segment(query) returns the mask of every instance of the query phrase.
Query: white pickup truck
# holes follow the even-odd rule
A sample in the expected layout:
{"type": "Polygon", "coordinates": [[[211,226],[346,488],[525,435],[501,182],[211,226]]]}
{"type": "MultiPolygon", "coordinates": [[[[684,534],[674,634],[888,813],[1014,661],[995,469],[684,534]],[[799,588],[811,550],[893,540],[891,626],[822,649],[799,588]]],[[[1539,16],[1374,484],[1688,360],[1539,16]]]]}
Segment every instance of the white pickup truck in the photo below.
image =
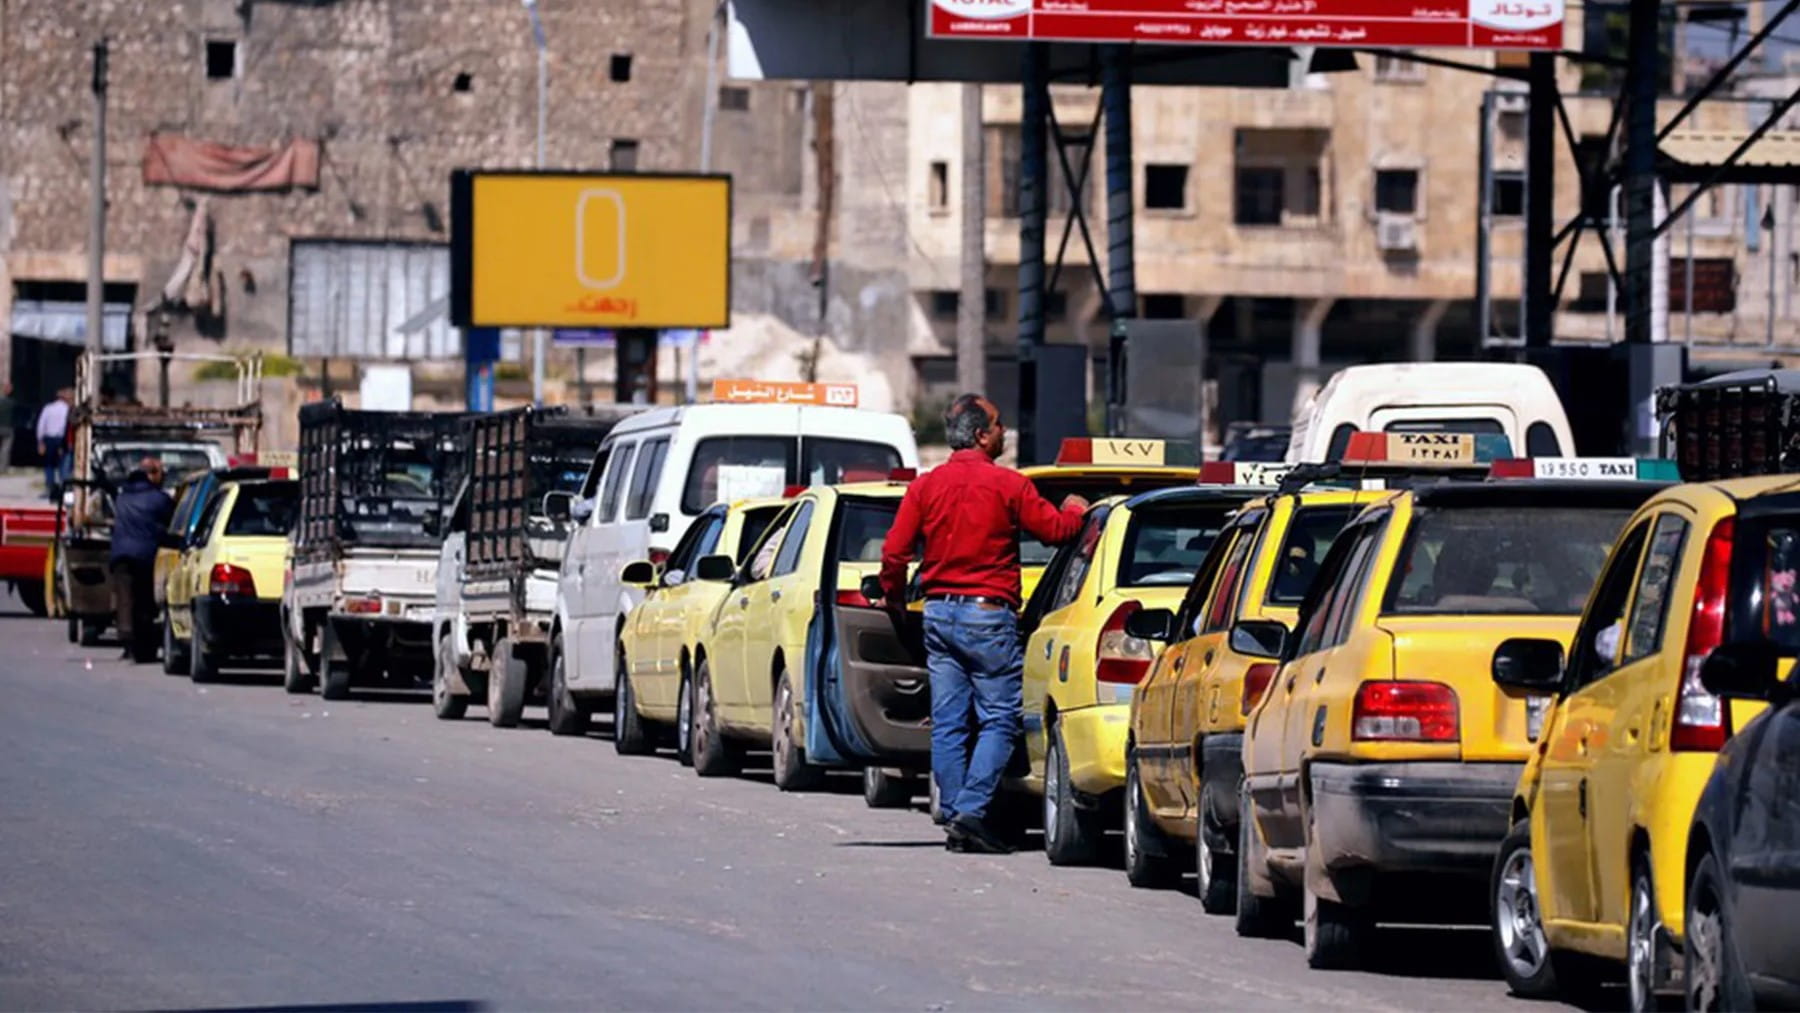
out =
{"type": "Polygon", "coordinates": [[[301,408],[300,517],[295,529],[282,608],[285,639],[284,687],[291,693],[308,692],[315,683],[326,699],[343,699],[356,686],[422,687],[429,682],[433,663],[431,633],[439,543],[429,519],[439,514],[458,481],[465,456],[459,439],[460,414],[353,411],[334,400],[301,408]]]}

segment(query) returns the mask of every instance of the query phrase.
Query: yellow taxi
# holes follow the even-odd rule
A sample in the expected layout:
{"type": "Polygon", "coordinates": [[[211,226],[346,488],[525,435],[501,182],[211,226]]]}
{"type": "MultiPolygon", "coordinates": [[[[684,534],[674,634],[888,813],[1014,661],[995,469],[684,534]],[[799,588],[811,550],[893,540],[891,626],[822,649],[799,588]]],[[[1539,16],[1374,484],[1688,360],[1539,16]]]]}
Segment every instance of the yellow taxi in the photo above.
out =
{"type": "Polygon", "coordinates": [[[724,556],[741,566],[751,548],[787,503],[780,498],[759,498],[712,506],[695,519],[660,568],[647,561],[630,564],[623,575],[624,583],[646,589],[643,600],[631,611],[620,632],[621,671],[614,743],[621,754],[650,752],[661,729],[672,726],[677,756],[684,766],[690,764],[692,660],[703,629],[729,590],[729,572],[711,574],[711,579],[701,578],[696,565],[705,557],[724,556]]]}
{"type": "Polygon", "coordinates": [[[166,577],[163,670],[174,675],[186,670],[194,682],[209,681],[225,663],[281,657],[284,649],[279,610],[287,565],[288,537],[297,517],[299,482],[287,479],[240,479],[223,480],[202,507],[177,562],[166,577]]]}
{"type": "Polygon", "coordinates": [[[1161,653],[1133,699],[1129,723],[1124,821],[1126,872],[1134,886],[1168,886],[1178,880],[1187,848],[1194,848],[1200,900],[1208,913],[1229,914],[1235,907],[1238,806],[1243,731],[1247,715],[1273,677],[1276,665],[1266,623],[1294,626],[1299,605],[1333,538],[1358,510],[1382,492],[1339,489],[1304,489],[1251,500],[1222,532],[1176,610],[1145,609],[1131,623],[1145,639],[1174,642],[1161,653]]]}
{"type": "MultiPolygon", "coordinates": [[[[727,590],[699,631],[691,680],[691,761],[698,775],[715,776],[737,772],[746,748],[771,749],[775,785],[788,791],[816,787],[833,757],[809,760],[809,745],[820,741],[808,724],[808,702],[829,667],[819,644],[836,605],[849,605],[881,624],[890,624],[886,613],[870,607],[862,588],[864,579],[878,574],[884,537],[892,525],[907,486],[902,480],[811,488],[796,493],[739,564],[733,556],[718,554],[697,558],[693,570],[701,580],[727,579],[727,590]]],[[[924,680],[904,680],[897,698],[874,704],[886,719],[905,722],[911,736],[928,733],[929,693],[924,680]]]]}
{"type": "Polygon", "coordinates": [[[1153,644],[1127,633],[1129,617],[1143,609],[1166,609],[1178,604],[1215,538],[1234,512],[1259,492],[1249,487],[1195,485],[1103,500],[1090,506],[1078,537],[1055,554],[1021,616],[1021,633],[1024,637],[1023,710],[1029,771],[1022,779],[1024,789],[1041,796],[1046,857],[1055,865],[1086,863],[1095,859],[1105,830],[1117,822],[1120,794],[1125,782],[1125,748],[1131,702],[1154,657],[1153,644]]]}
{"type": "MultiPolygon", "coordinates": [[[[1423,482],[1374,500],[1336,537],[1300,607],[1295,628],[1282,639],[1281,665],[1250,717],[1243,741],[1237,928],[1243,936],[1285,936],[1302,913],[1307,961],[1315,969],[1357,966],[1375,921],[1452,922],[1484,921],[1487,877],[1509,822],[1510,801],[1531,747],[1529,702],[1498,687],[1490,672],[1496,646],[1520,634],[1566,644],[1596,574],[1629,515],[1660,487],[1634,478],[1630,481],[1423,482]]],[[[1345,456],[1375,461],[1467,461],[1506,454],[1505,438],[1453,434],[1358,433],[1345,456]]]]}
{"type": "MultiPolygon", "coordinates": [[[[1493,936],[1503,972],[1513,991],[1524,996],[1590,993],[1609,965],[1625,964],[1631,1009],[1654,1008],[1685,944],[1685,881],[1706,850],[1691,838],[1695,808],[1727,737],[1766,707],[1761,701],[1722,701],[1704,688],[1701,670],[1717,648],[1757,639],[1761,631],[1732,595],[1731,587],[1755,583],[1772,552],[1771,514],[1793,508],[1800,477],[1768,476],[1675,486],[1646,501],[1627,522],[1589,598],[1565,661],[1561,643],[1521,639],[1502,644],[1492,663],[1496,681],[1515,692],[1555,694],[1512,801],[1511,828],[1492,867],[1493,936]]],[[[1749,603],[1758,609],[1783,605],[1764,599],[1749,603]]]]}
{"type": "MultiPolygon", "coordinates": [[[[1188,442],[1141,439],[1065,438],[1052,465],[1019,468],[1048,502],[1059,504],[1071,494],[1092,502],[1118,495],[1131,495],[1163,488],[1190,486],[1199,481],[1198,449],[1188,442]]],[[[1021,601],[1028,601],[1056,550],[1027,535],[1020,536],[1021,601]]]]}

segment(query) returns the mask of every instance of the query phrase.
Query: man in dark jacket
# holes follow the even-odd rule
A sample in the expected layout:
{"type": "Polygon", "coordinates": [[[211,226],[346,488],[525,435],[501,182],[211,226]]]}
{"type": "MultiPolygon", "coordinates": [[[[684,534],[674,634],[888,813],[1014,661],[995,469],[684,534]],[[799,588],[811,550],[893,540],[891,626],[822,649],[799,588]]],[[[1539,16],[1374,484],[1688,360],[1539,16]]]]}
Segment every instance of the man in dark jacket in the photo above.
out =
{"type": "Polygon", "coordinates": [[[155,558],[173,513],[173,500],[161,488],[164,476],[161,461],[146,456],[114,495],[114,515],[109,572],[119,633],[126,657],[144,663],[155,659],[153,578],[155,558]]]}

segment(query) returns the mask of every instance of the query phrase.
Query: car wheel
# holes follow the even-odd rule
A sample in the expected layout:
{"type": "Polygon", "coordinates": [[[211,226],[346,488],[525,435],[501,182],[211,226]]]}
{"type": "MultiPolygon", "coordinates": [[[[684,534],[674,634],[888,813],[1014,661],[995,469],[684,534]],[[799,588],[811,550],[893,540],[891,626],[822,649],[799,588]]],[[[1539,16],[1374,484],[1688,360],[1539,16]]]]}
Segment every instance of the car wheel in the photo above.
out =
{"type": "Polygon", "coordinates": [[[72,614],[67,617],[67,639],[69,643],[74,644],[78,643],[80,636],[80,620],[72,614]]]}
{"type": "Polygon", "coordinates": [[[190,680],[195,683],[204,683],[215,681],[219,675],[219,660],[213,653],[206,651],[200,639],[197,624],[192,625],[187,651],[190,680]]]}
{"type": "Polygon", "coordinates": [[[1128,750],[1126,758],[1126,780],[1124,800],[1124,836],[1125,870],[1130,885],[1142,888],[1165,888],[1175,885],[1180,879],[1179,868],[1168,853],[1173,843],[1154,825],[1144,800],[1139,769],[1134,752],[1128,750]]]}
{"type": "Polygon", "coordinates": [[[674,732],[676,757],[681,766],[689,767],[693,765],[692,753],[693,719],[693,680],[686,674],[685,665],[678,689],[677,714],[674,732]]]}
{"type": "Polygon", "coordinates": [[[1657,966],[1657,953],[1662,926],[1656,912],[1654,893],[1647,862],[1640,860],[1634,863],[1627,929],[1627,963],[1628,1009],[1636,1013],[1660,1008],[1657,990],[1661,984],[1657,966]]]}
{"type": "Polygon", "coordinates": [[[1310,887],[1304,891],[1304,945],[1308,966],[1315,970],[1351,970],[1362,965],[1367,938],[1374,928],[1365,911],[1346,904],[1321,897],[1310,887]]]}
{"type": "Polygon", "coordinates": [[[81,646],[86,647],[98,646],[105,627],[104,621],[82,618],[78,620],[79,630],[79,642],[81,646]]]}
{"type": "Polygon", "coordinates": [[[1698,864],[1687,889],[1687,902],[1684,980],[1687,1009],[1697,1011],[1722,1011],[1752,1009],[1756,1003],[1737,951],[1724,884],[1717,859],[1709,853],[1698,864]]]}
{"type": "Polygon", "coordinates": [[[867,807],[877,809],[895,809],[909,807],[915,794],[915,781],[912,776],[879,767],[871,766],[863,769],[863,797],[867,807]]]}
{"type": "Polygon", "coordinates": [[[654,751],[654,745],[645,722],[638,712],[633,684],[626,666],[626,656],[620,648],[616,653],[615,668],[617,687],[614,697],[614,743],[616,752],[622,755],[644,755],[654,751]]]}
{"type": "Polygon", "coordinates": [[[1240,937],[1273,939],[1289,937],[1294,919],[1290,904],[1281,897],[1263,897],[1254,892],[1249,874],[1250,864],[1255,854],[1253,850],[1255,831],[1248,789],[1242,789],[1240,795],[1239,841],[1237,851],[1237,897],[1235,917],[1235,931],[1240,937]]]}
{"type": "Polygon", "coordinates": [[[1530,822],[1522,820],[1515,824],[1501,844],[1491,879],[1491,929],[1497,959],[1509,988],[1518,997],[1533,999],[1555,998],[1559,991],[1556,966],[1543,925],[1535,874],[1536,870],[1530,844],[1530,822]]]}
{"type": "Polygon", "coordinates": [[[553,736],[586,736],[591,720],[591,712],[574,698],[567,684],[567,661],[559,636],[551,645],[551,683],[547,697],[547,726],[553,736]]]}
{"type": "Polygon", "coordinates": [[[691,749],[694,770],[698,776],[710,777],[734,774],[741,768],[742,755],[740,746],[724,737],[718,723],[710,675],[710,660],[702,658],[694,675],[695,696],[693,707],[693,739],[691,749]]]}
{"type": "Polygon", "coordinates": [[[291,634],[284,630],[284,648],[283,687],[285,692],[292,695],[299,695],[309,692],[312,687],[312,680],[305,663],[301,648],[292,638],[291,634]]]}
{"type": "Polygon", "coordinates": [[[509,637],[502,637],[493,646],[487,683],[487,708],[490,725],[497,728],[511,728],[517,726],[522,715],[526,690],[527,668],[524,660],[516,656],[513,643],[509,637]]]}
{"type": "Polygon", "coordinates": [[[1195,850],[1196,854],[1197,894],[1206,913],[1216,915],[1235,913],[1238,889],[1236,856],[1229,852],[1222,852],[1212,847],[1210,834],[1220,832],[1208,826],[1203,806],[1197,822],[1195,850]]]}
{"type": "Polygon", "coordinates": [[[188,660],[181,645],[174,636],[171,618],[166,609],[162,621],[162,668],[165,674],[176,675],[188,673],[188,660]]]}
{"type": "Polygon", "coordinates": [[[1045,787],[1043,801],[1043,820],[1046,856],[1053,865],[1064,866],[1092,863],[1097,856],[1102,831],[1098,812],[1078,807],[1070,780],[1068,765],[1059,725],[1052,724],[1050,733],[1049,750],[1045,760],[1045,787]]]}
{"type": "Polygon", "coordinates": [[[802,738],[796,735],[796,727],[800,724],[799,709],[789,673],[784,669],[778,677],[773,703],[771,746],[774,784],[782,791],[815,790],[824,783],[825,769],[806,760],[802,738]]]}
{"type": "Polygon", "coordinates": [[[468,696],[453,693],[450,679],[454,658],[450,632],[446,630],[438,636],[434,660],[432,688],[432,702],[435,716],[441,720],[460,720],[465,716],[469,703],[468,696]]]}
{"type": "Polygon", "coordinates": [[[342,700],[349,698],[351,685],[351,669],[348,657],[338,658],[337,633],[330,620],[326,620],[321,639],[318,682],[321,697],[326,700],[342,700]]]}
{"type": "Polygon", "coordinates": [[[37,580],[21,580],[15,584],[15,591],[20,601],[33,616],[43,618],[49,615],[44,582],[37,580]]]}

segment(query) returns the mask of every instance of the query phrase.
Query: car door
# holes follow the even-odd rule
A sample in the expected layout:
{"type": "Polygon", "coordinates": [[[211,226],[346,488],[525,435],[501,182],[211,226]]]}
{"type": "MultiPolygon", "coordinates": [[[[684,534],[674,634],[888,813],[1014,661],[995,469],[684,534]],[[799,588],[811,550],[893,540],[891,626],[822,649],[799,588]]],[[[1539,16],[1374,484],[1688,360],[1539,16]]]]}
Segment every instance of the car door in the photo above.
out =
{"type": "Polygon", "coordinates": [[[1103,505],[1090,510],[1076,539],[1058,552],[1067,555],[1041,617],[1026,637],[1023,688],[1023,713],[1026,717],[1026,743],[1032,772],[1041,773],[1047,749],[1045,719],[1052,680],[1067,682],[1072,676],[1075,637],[1095,631],[1078,621],[1084,597],[1083,591],[1089,582],[1111,510],[1103,505]]]}
{"type": "Polygon", "coordinates": [[[1745,753],[1733,796],[1732,840],[1725,852],[1730,857],[1729,875],[1735,888],[1734,935],[1747,973],[1754,979],[1781,983],[1790,990],[1800,986],[1800,956],[1793,916],[1800,899],[1800,820],[1794,816],[1794,800],[1800,797],[1800,702],[1791,702],[1770,712],[1745,732],[1756,740],[1745,753]]]}
{"type": "Polygon", "coordinates": [[[228,483],[215,491],[202,511],[178,565],[179,579],[172,583],[173,594],[170,603],[171,613],[181,616],[179,628],[185,631],[192,631],[192,605],[194,598],[209,593],[211,563],[218,530],[229,513],[231,502],[236,497],[237,486],[228,483]]]}
{"type": "Polygon", "coordinates": [[[1620,661],[1625,618],[1649,537],[1650,519],[1634,523],[1619,541],[1599,579],[1572,645],[1561,696],[1545,735],[1539,767],[1539,789],[1532,816],[1532,836],[1541,903],[1546,921],[1594,923],[1598,913],[1596,870],[1590,821],[1593,766],[1618,707],[1620,661]]]}
{"type": "Polygon", "coordinates": [[[732,588],[719,604],[706,645],[714,704],[722,722],[739,727],[750,718],[747,685],[743,672],[750,633],[752,593],[769,577],[795,510],[791,505],[769,528],[751,551],[748,561],[740,570],[732,588]]]}
{"type": "Polygon", "coordinates": [[[1181,791],[1181,806],[1192,811],[1198,804],[1198,784],[1195,776],[1202,758],[1192,754],[1199,746],[1199,730],[1217,724],[1220,708],[1237,705],[1237,701],[1224,702],[1215,675],[1235,657],[1228,649],[1229,632],[1241,609],[1242,592],[1249,579],[1258,529],[1265,512],[1259,511],[1239,520],[1228,554],[1221,558],[1217,577],[1192,621],[1195,635],[1183,646],[1179,677],[1173,693],[1169,736],[1176,749],[1174,757],[1182,763],[1171,772],[1181,791]]]}
{"type": "Polygon", "coordinates": [[[464,481],[444,522],[443,543],[440,549],[439,564],[435,579],[435,600],[436,626],[440,630],[447,626],[454,664],[467,663],[468,648],[466,615],[462,603],[462,589],[466,560],[469,484],[464,481]]]}
{"type": "Polygon", "coordinates": [[[583,682],[607,689],[613,685],[613,646],[611,641],[616,622],[620,584],[619,573],[624,561],[626,540],[622,528],[626,483],[636,459],[637,442],[621,441],[613,449],[592,520],[595,528],[582,577],[581,607],[576,638],[580,646],[579,666],[583,682]]]}
{"type": "Polygon", "coordinates": [[[720,509],[713,509],[696,519],[682,536],[658,577],[657,585],[647,590],[644,597],[626,619],[637,654],[627,656],[627,666],[636,682],[632,689],[645,709],[659,713],[675,707],[679,680],[682,617],[698,583],[690,578],[695,561],[715,546],[722,521],[720,509]]]}
{"type": "MultiPolygon", "coordinates": [[[[743,659],[738,674],[742,681],[741,695],[746,709],[745,722],[758,729],[772,728],[773,701],[777,656],[784,643],[792,643],[796,625],[803,631],[813,609],[814,573],[803,572],[802,561],[806,558],[820,559],[816,543],[822,541],[827,528],[826,505],[820,500],[809,496],[798,501],[767,578],[748,586],[744,592],[748,600],[743,659]]],[[[797,667],[798,658],[782,656],[781,665],[797,667]]]]}
{"type": "Polygon", "coordinates": [[[562,647],[567,657],[567,671],[570,682],[579,684],[582,680],[584,655],[578,630],[582,629],[587,618],[587,578],[595,563],[596,542],[599,518],[598,505],[604,477],[610,463],[612,444],[604,441],[583,482],[572,511],[573,526],[558,573],[558,605],[563,623],[562,647]]]}

